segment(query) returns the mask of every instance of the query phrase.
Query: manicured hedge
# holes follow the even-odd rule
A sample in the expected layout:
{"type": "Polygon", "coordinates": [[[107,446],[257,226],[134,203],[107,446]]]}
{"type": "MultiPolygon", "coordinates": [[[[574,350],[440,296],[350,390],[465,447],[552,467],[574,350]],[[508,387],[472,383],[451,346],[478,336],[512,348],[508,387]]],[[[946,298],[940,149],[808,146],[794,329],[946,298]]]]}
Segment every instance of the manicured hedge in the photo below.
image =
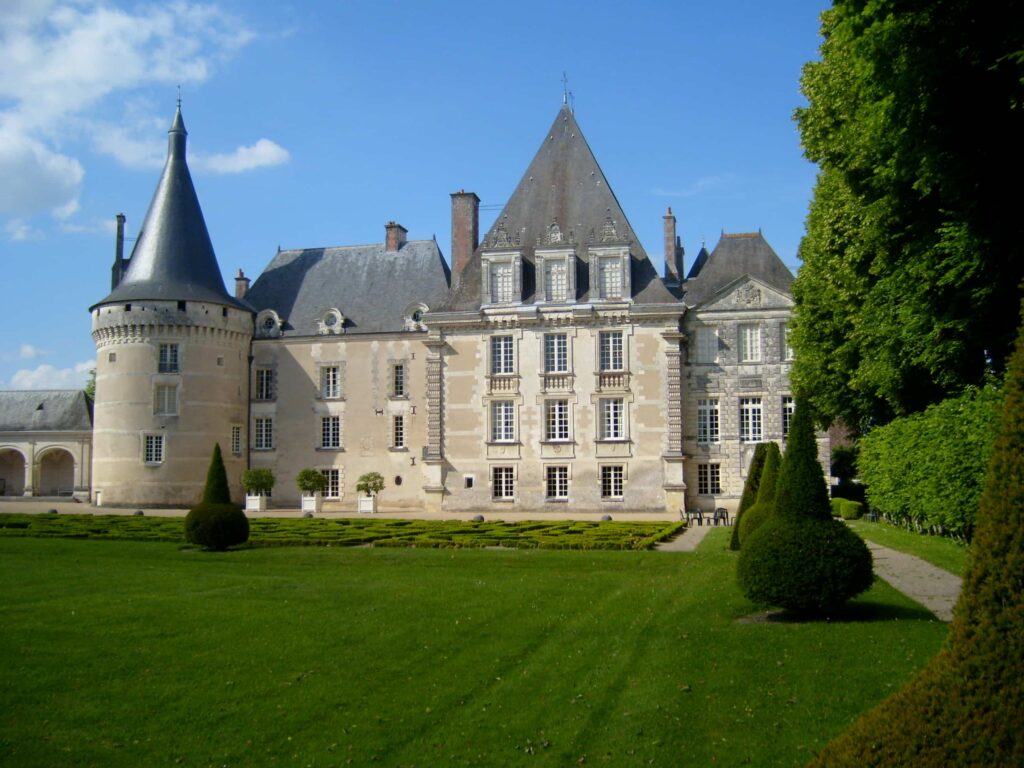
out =
{"type": "Polygon", "coordinates": [[[997,410],[1002,398],[1002,390],[993,386],[970,390],[964,394],[930,407],[922,413],[897,419],[860,438],[858,464],[860,478],[865,483],[868,504],[889,521],[914,530],[933,532],[971,540],[983,480],[997,428],[997,410]]]}
{"type": "Polygon", "coordinates": [[[840,506],[840,514],[843,519],[848,520],[853,520],[861,518],[864,512],[864,507],[860,502],[843,499],[840,506]]]}
{"type": "Polygon", "coordinates": [[[831,513],[833,517],[842,517],[842,504],[847,500],[842,498],[834,497],[830,499],[831,513]]]}

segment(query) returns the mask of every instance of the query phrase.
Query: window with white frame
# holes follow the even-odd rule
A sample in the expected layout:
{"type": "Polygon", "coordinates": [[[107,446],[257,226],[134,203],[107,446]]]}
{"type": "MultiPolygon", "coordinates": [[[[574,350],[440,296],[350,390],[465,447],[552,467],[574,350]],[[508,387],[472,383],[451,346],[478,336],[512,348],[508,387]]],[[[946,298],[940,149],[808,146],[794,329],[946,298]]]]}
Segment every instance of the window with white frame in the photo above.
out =
{"type": "Polygon", "coordinates": [[[545,469],[545,496],[548,501],[568,501],[569,473],[568,466],[560,465],[562,466],[547,466],[545,469]]]}
{"type": "Polygon", "coordinates": [[[320,395],[322,399],[336,399],[341,397],[341,386],[339,366],[336,365],[320,366],[320,395]]]}
{"type": "Polygon", "coordinates": [[[622,398],[608,398],[599,400],[600,421],[599,438],[603,440],[617,440],[625,438],[624,408],[624,402],[622,398]]]}
{"type": "Polygon", "coordinates": [[[624,467],[621,465],[606,465],[601,467],[601,496],[602,500],[622,500],[623,496],[624,482],[624,467]]]}
{"type": "Polygon", "coordinates": [[[782,429],[782,433],[784,438],[788,437],[789,432],[795,408],[795,401],[793,396],[782,396],[781,401],[782,429]]]}
{"type": "Polygon", "coordinates": [[[341,417],[337,415],[321,416],[321,436],[320,447],[326,449],[337,449],[341,448],[341,417]]]}
{"type": "Polygon", "coordinates": [[[157,384],[155,388],[154,407],[154,413],[158,415],[176,415],[178,411],[177,385],[157,384]]]}
{"type": "Polygon", "coordinates": [[[704,326],[700,327],[696,330],[696,362],[703,364],[712,364],[718,362],[719,346],[718,333],[716,328],[704,326]]]}
{"type": "Polygon", "coordinates": [[[716,463],[706,464],[698,464],[698,495],[716,495],[721,494],[720,475],[720,465],[716,463]]]}
{"type": "Polygon", "coordinates": [[[489,264],[490,284],[490,299],[492,303],[506,303],[514,301],[518,298],[514,295],[515,284],[514,275],[514,263],[505,261],[494,261],[489,264]]]}
{"type": "Polygon", "coordinates": [[[515,419],[514,402],[509,400],[501,400],[491,402],[491,442],[513,442],[515,438],[515,419]]]}
{"type": "Polygon", "coordinates": [[[492,500],[510,500],[514,499],[514,467],[502,467],[496,466],[492,468],[492,500]]]}
{"type": "Polygon", "coordinates": [[[401,449],[405,448],[405,417],[401,414],[395,414],[392,418],[392,447],[396,449],[401,449]]]}
{"type": "Polygon", "coordinates": [[[394,363],[391,372],[391,396],[395,398],[401,398],[406,397],[406,367],[404,363],[394,363]]]}
{"type": "Polygon", "coordinates": [[[698,399],[697,442],[701,444],[717,444],[720,440],[720,433],[719,429],[720,419],[719,400],[716,398],[698,399]]]}
{"type": "Polygon", "coordinates": [[[159,346],[159,358],[158,371],[161,373],[180,373],[179,360],[179,345],[176,343],[161,343],[159,346]]]}
{"type": "Polygon", "coordinates": [[[514,364],[514,338],[510,335],[501,335],[499,336],[492,336],[490,341],[491,357],[491,375],[513,374],[515,369],[514,364]]]}
{"type": "Polygon", "coordinates": [[[270,450],[274,448],[273,435],[273,417],[257,417],[254,421],[254,432],[253,437],[255,450],[270,450]]]}
{"type": "Polygon", "coordinates": [[[237,425],[233,425],[231,428],[231,435],[230,442],[232,455],[241,455],[242,443],[242,437],[241,426],[237,425]]]}
{"type": "Polygon", "coordinates": [[[598,260],[598,282],[600,299],[614,299],[623,298],[622,259],[618,257],[603,257],[598,260]]]}
{"type": "Polygon", "coordinates": [[[145,464],[153,465],[162,463],[164,459],[164,435],[148,434],[144,436],[144,445],[143,460],[145,464]]]}
{"type": "Polygon", "coordinates": [[[568,373],[567,334],[561,333],[552,333],[544,335],[544,373],[568,373]]]}
{"type": "Polygon", "coordinates": [[[788,323],[782,323],[780,326],[780,343],[781,359],[784,361],[792,361],[794,358],[794,353],[790,343],[790,328],[788,323]]]}
{"type": "Polygon", "coordinates": [[[275,396],[274,391],[274,371],[270,368],[257,368],[255,372],[255,400],[266,401],[273,400],[275,396]]]}
{"type": "Polygon", "coordinates": [[[323,498],[328,499],[337,499],[341,497],[341,473],[339,469],[332,468],[319,470],[326,480],[326,486],[323,492],[323,498]]]}
{"type": "Polygon", "coordinates": [[[544,300],[552,302],[566,301],[568,297],[568,278],[567,261],[563,259],[544,259],[544,300]]]}
{"type": "Polygon", "coordinates": [[[760,397],[740,398],[740,442],[760,442],[762,438],[762,401],[760,397]]]}
{"type": "Polygon", "coordinates": [[[623,331],[600,331],[599,336],[599,371],[619,371],[624,370],[623,341],[623,331]]]}
{"type": "Polygon", "coordinates": [[[558,400],[546,400],[544,405],[545,415],[545,428],[544,433],[546,441],[565,441],[570,439],[569,411],[569,401],[564,399],[558,400]]]}
{"type": "Polygon", "coordinates": [[[739,363],[757,363],[762,361],[761,334],[761,327],[757,324],[742,324],[738,326],[739,342],[739,363]]]}

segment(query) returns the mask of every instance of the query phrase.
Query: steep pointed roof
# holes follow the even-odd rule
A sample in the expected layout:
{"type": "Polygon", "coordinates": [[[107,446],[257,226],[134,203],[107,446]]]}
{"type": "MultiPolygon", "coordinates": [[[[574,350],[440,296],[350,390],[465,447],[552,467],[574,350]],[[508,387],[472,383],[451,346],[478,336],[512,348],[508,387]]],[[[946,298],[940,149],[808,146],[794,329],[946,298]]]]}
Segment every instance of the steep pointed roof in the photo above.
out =
{"type": "Polygon", "coordinates": [[[610,240],[630,244],[633,258],[632,285],[634,302],[643,303],[676,303],[675,299],[665,287],[632,228],[580,129],[573,112],[563,105],[544,141],[506,205],[466,267],[446,309],[476,309],[480,306],[481,252],[508,238],[518,244],[523,260],[524,303],[534,302],[534,252],[537,241],[547,235],[553,224],[557,224],[565,241],[575,243],[578,260],[578,300],[588,300],[588,246],[610,240]]]}
{"type": "MultiPolygon", "coordinates": [[[[710,255],[703,258],[699,254],[683,286],[683,302],[689,306],[697,306],[713,296],[723,287],[738,278],[747,275],[790,295],[793,275],[767,242],[760,232],[727,234],[723,232],[721,238],[710,255]]],[[[702,255],[706,253],[702,247],[702,255]]]]}
{"type": "Polygon", "coordinates": [[[100,304],[137,300],[177,300],[204,301],[250,309],[227,293],[186,161],[186,132],[179,105],[169,132],[167,160],[129,261],[127,271],[119,284],[100,304]]]}

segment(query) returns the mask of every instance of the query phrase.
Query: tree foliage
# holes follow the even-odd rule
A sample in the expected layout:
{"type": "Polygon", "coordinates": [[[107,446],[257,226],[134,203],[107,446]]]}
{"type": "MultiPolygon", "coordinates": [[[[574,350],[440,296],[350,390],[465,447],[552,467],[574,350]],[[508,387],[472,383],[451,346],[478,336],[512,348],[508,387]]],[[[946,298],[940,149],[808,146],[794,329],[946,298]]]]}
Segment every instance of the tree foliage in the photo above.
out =
{"type": "Polygon", "coordinates": [[[768,443],[760,443],[756,446],[747,471],[747,475],[733,524],[730,541],[730,549],[735,551],[740,549],[740,523],[748,509],[756,503],[758,490],[768,448],[768,443]]]}
{"type": "Polygon", "coordinates": [[[205,504],[232,504],[226,472],[219,443],[215,443],[201,501],[205,504]]]}
{"type": "Polygon", "coordinates": [[[987,368],[1001,369],[1010,349],[1017,318],[1018,287],[1024,274],[1024,217],[1019,216],[1017,196],[1006,191],[1006,179],[1020,178],[1024,129],[1024,12],[1017,2],[978,3],[967,0],[934,0],[926,3],[901,0],[838,0],[822,15],[821,59],[805,66],[801,85],[810,105],[796,112],[805,153],[821,168],[799,253],[803,264],[794,285],[796,311],[791,335],[796,352],[793,384],[826,422],[839,416],[856,429],[919,410],[984,380],[987,368]]]}
{"type": "Polygon", "coordinates": [[[742,520],[737,520],[734,524],[734,528],[738,529],[738,533],[740,545],[773,514],[778,474],[781,462],[781,453],[776,442],[765,443],[765,459],[755,503],[748,510],[742,520]]]}

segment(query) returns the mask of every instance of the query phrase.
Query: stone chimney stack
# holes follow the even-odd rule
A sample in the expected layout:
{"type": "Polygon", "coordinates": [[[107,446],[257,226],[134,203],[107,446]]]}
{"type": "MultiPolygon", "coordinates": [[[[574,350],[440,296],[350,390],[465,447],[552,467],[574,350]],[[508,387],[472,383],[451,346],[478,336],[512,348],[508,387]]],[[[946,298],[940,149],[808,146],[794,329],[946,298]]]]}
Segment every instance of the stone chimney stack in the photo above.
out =
{"type": "Polygon", "coordinates": [[[386,223],[386,232],[385,249],[387,253],[396,252],[405,244],[406,240],[407,230],[393,220],[386,223]]]}
{"type": "Polygon", "coordinates": [[[676,218],[669,207],[664,217],[664,259],[665,265],[664,274],[666,282],[677,285],[682,283],[683,275],[683,250],[680,239],[676,233],[676,218]]]}
{"type": "Polygon", "coordinates": [[[111,270],[111,290],[116,289],[124,275],[125,267],[123,255],[124,249],[124,230],[126,218],[123,213],[116,214],[116,229],[115,260],[111,270]]]}
{"type": "Polygon", "coordinates": [[[243,271],[240,267],[238,273],[235,279],[235,298],[242,299],[244,298],[248,290],[250,283],[250,279],[245,276],[243,271]]]}
{"type": "Polygon", "coordinates": [[[454,285],[458,284],[462,273],[479,243],[479,197],[474,193],[462,191],[451,193],[452,205],[451,264],[454,285]]]}

